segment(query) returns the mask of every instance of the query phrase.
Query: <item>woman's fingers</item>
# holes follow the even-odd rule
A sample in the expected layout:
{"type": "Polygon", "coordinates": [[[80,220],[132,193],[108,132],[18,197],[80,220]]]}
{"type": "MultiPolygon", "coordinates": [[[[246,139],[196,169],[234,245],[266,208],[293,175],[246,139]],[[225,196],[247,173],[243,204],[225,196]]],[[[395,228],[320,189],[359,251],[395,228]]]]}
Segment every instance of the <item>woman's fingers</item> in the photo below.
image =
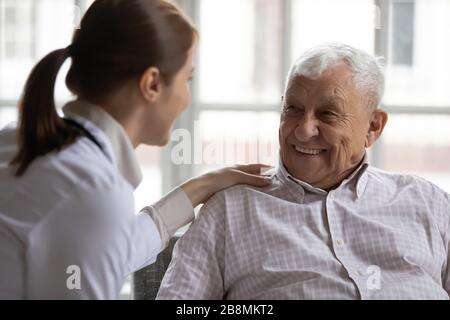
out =
{"type": "Polygon", "coordinates": [[[249,165],[237,166],[220,169],[189,180],[181,185],[181,187],[191,201],[194,207],[201,203],[205,203],[212,195],[226,188],[239,184],[245,184],[260,187],[264,187],[270,185],[272,181],[271,177],[260,175],[262,169],[271,168],[267,165],[257,164],[253,164],[249,165]]]}
{"type": "Polygon", "coordinates": [[[238,184],[246,184],[260,187],[269,185],[272,181],[271,177],[263,175],[263,171],[267,171],[269,169],[273,168],[272,166],[263,164],[250,164],[248,165],[238,165],[233,167],[233,170],[236,174],[234,182],[238,184]]]}
{"type": "Polygon", "coordinates": [[[238,175],[238,183],[251,185],[260,187],[270,185],[272,182],[272,178],[270,177],[258,175],[250,174],[247,173],[242,171],[237,171],[238,175]]]}
{"type": "Polygon", "coordinates": [[[234,167],[237,171],[238,170],[251,174],[261,174],[261,170],[263,169],[267,169],[272,168],[274,167],[269,165],[263,164],[251,164],[247,165],[238,165],[234,167]]]}

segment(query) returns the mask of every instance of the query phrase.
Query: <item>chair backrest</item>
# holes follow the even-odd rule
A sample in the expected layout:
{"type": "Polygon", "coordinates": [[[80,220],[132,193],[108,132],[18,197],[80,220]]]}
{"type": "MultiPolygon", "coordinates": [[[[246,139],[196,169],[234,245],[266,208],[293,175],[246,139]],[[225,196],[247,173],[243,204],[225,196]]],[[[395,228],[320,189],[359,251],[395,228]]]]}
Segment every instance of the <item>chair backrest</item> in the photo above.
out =
{"type": "Polygon", "coordinates": [[[172,256],[172,252],[175,244],[179,237],[175,237],[170,239],[169,245],[166,249],[161,252],[154,263],[134,273],[132,278],[133,284],[133,299],[138,300],[154,300],[156,297],[162,281],[164,275],[170,263],[172,256]]]}

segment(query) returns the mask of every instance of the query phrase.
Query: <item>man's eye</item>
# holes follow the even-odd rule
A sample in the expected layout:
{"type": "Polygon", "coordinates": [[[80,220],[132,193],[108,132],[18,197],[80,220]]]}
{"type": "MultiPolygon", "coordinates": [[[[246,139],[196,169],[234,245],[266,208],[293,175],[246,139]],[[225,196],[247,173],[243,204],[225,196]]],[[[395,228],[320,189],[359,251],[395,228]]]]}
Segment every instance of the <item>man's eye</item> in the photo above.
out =
{"type": "Polygon", "coordinates": [[[295,115],[300,114],[300,110],[301,111],[299,108],[292,106],[286,106],[284,109],[284,113],[288,115],[295,115]]]}
{"type": "Polygon", "coordinates": [[[326,111],[322,112],[322,115],[326,117],[337,117],[337,114],[335,112],[329,111],[326,111]]]}

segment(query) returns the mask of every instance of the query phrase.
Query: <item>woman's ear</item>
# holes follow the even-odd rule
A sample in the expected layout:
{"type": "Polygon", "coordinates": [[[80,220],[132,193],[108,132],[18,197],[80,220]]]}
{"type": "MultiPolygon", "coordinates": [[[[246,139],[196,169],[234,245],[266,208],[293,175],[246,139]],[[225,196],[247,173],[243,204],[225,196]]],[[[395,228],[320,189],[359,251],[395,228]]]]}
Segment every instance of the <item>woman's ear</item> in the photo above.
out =
{"type": "Polygon", "coordinates": [[[159,97],[162,91],[162,87],[163,85],[162,80],[159,69],[155,67],[149,67],[142,75],[139,81],[139,87],[143,98],[150,103],[154,103],[159,97]]]}
{"type": "Polygon", "coordinates": [[[369,128],[366,138],[365,143],[365,147],[368,148],[380,137],[383,131],[388,119],[388,114],[384,111],[381,109],[376,109],[372,111],[369,128]]]}

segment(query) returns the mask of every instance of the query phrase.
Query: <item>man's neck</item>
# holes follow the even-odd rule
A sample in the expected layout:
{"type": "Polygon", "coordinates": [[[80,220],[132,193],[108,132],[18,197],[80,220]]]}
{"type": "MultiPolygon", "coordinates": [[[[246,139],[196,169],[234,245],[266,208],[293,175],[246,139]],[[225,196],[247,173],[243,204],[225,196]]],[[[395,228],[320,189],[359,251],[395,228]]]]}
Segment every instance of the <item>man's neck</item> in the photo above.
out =
{"type": "Polygon", "coordinates": [[[324,188],[322,189],[328,192],[329,192],[339,187],[342,183],[344,180],[353,178],[352,176],[356,175],[357,173],[361,168],[366,159],[366,154],[364,154],[362,158],[359,162],[343,172],[341,176],[338,180],[333,186],[324,188]]]}

